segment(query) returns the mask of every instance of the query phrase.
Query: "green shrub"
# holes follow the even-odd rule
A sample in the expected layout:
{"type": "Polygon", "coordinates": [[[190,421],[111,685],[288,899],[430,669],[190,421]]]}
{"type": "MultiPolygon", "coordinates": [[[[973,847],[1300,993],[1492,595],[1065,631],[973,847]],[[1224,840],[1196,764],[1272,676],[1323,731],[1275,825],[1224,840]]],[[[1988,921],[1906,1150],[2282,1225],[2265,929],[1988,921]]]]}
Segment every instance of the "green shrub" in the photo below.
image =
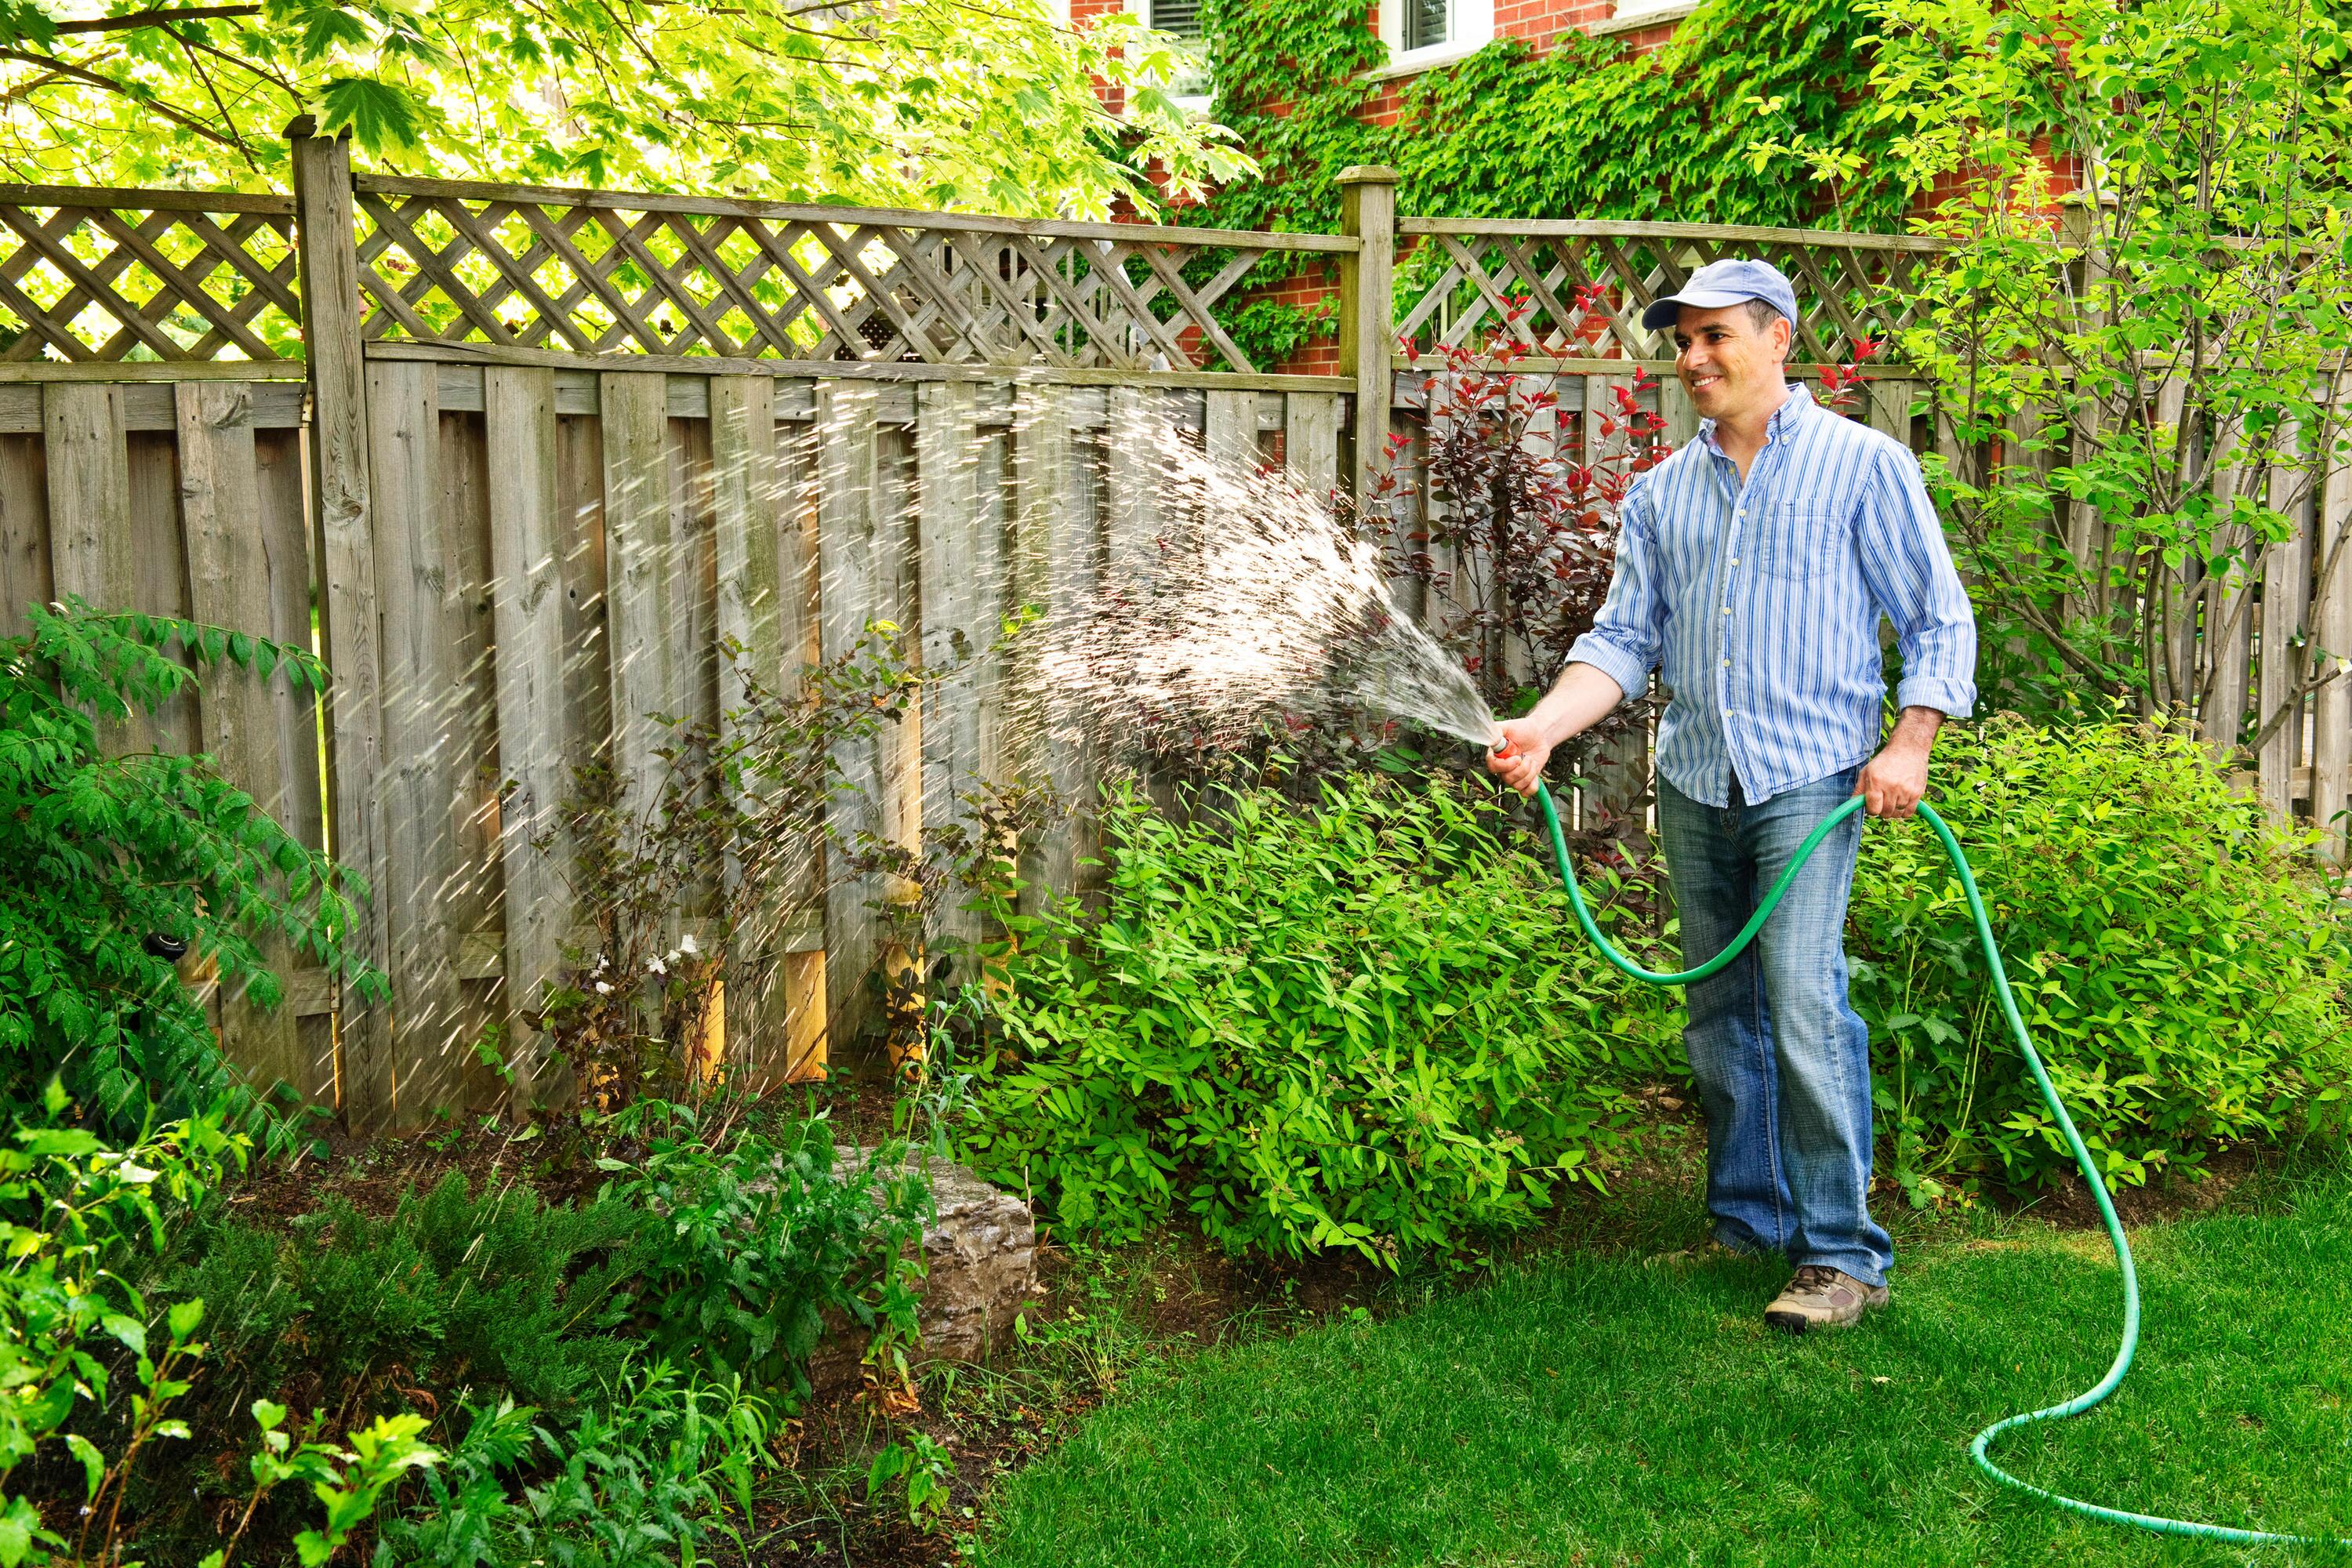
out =
{"type": "Polygon", "coordinates": [[[736,1380],[696,1382],[666,1363],[633,1370],[562,1434],[538,1422],[531,1407],[469,1408],[467,1435],[449,1455],[446,1471],[425,1476],[425,1496],[413,1514],[386,1522],[374,1568],[522,1568],[541,1563],[568,1568],[669,1568],[707,1560],[695,1545],[712,1531],[727,1533],[741,1556],[750,1555],[730,1516],[749,1520],[753,1477],[766,1466],[772,1412],[736,1380]]]}
{"type": "Polygon", "coordinates": [[[225,1062],[203,1008],[149,937],[181,942],[215,961],[222,984],[268,1006],[279,1002],[278,984],[261,960],[264,942],[305,952],[365,995],[383,999],[383,979],[344,948],[352,896],[365,891],[214,773],[207,759],[135,752],[109,756],[100,732],[191,689],[196,678],[164,652],[173,647],[222,681],[283,674],[298,691],[323,688],[325,672],[308,653],[236,632],[144,616],[99,614],[74,600],[63,613],[32,606],[27,635],[0,639],[0,1100],[26,1106],[54,1073],[125,1136],[137,1131],[151,1096],[173,1115],[250,1098],[225,1062]]]}
{"type": "Polygon", "coordinates": [[[641,1230],[641,1215],[617,1201],[572,1206],[546,1205],[528,1187],[511,1184],[473,1193],[464,1173],[452,1171],[428,1192],[404,1194],[390,1216],[374,1218],[336,1194],[287,1232],[269,1232],[235,1221],[208,1224],[191,1241],[192,1264],[173,1282],[176,1290],[212,1301],[218,1323],[215,1344],[259,1390],[277,1392],[314,1377],[316,1396],[338,1404],[351,1387],[395,1364],[419,1381],[505,1394],[540,1405],[565,1409],[615,1374],[628,1353],[626,1343],[603,1331],[641,1230]]]}
{"type": "Polygon", "coordinates": [[[830,1311],[901,1339],[914,1334],[922,1228],[930,1213],[929,1187],[917,1168],[892,1160],[893,1149],[853,1170],[837,1157],[830,1123],[819,1117],[791,1123],[774,1136],[750,1129],[709,1140],[691,1108],[644,1100],[614,1115],[613,1131],[644,1143],[638,1161],[600,1160],[614,1175],[601,1200],[623,1203],[644,1217],[639,1240],[627,1258],[632,1325],[660,1354],[711,1375],[739,1373],[758,1388],[790,1388],[796,1401],[809,1393],[804,1369],[830,1311]]]}
{"type": "Polygon", "coordinates": [[[1619,1087],[1629,1076],[1664,1067],[1674,1040],[1670,998],[1635,990],[1603,968],[1573,931],[1564,896],[1529,857],[1497,841],[1468,795],[1358,777],[1326,784],[1319,804],[1300,808],[1266,791],[1206,797],[1198,821],[1180,826],[1123,787],[1105,794],[1109,881],[1098,917],[1071,902],[1008,922],[1013,938],[975,1079],[965,1153],[993,1179],[1035,1193],[1062,1224],[1129,1237],[1179,1205],[1223,1247],[1280,1253],[1349,1247],[1380,1259],[1454,1243],[1466,1227],[1525,1224],[1559,1181],[1601,1183],[1593,1158],[1618,1145],[1628,1121],[1619,1087]]]}
{"type": "MultiPolygon", "coordinates": [[[[2215,1143],[2281,1135],[2313,1108],[2340,1100],[2352,1061],[2337,917],[2297,837],[2270,825],[2257,801],[2231,789],[2189,735],[2123,721],[2045,730],[2007,715],[1948,732],[1937,754],[1931,797],[1969,855],[2035,1046],[2110,1182],[2138,1184],[2167,1165],[2195,1165],[2215,1143]]],[[[2063,1143],[2018,1060],[1997,1007],[1957,879],[1929,831],[1873,825],[1864,835],[1852,910],[1855,1005],[1873,1029],[1874,1089],[1881,1133],[1894,1138],[1896,1173],[1918,1202],[1937,1196],[1947,1178],[1994,1177],[2025,1186],[2063,1179],[2071,1167],[2063,1143]]]]}

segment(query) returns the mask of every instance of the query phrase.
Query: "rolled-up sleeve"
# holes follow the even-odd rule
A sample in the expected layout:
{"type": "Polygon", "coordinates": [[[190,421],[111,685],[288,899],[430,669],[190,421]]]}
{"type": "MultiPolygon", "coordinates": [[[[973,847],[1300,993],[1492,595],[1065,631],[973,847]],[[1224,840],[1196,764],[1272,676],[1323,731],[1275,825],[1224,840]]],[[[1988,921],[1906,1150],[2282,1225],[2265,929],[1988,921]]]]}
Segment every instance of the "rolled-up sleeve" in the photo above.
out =
{"type": "Polygon", "coordinates": [[[1611,584],[1591,627],[1571,645],[1566,662],[1590,664],[1612,678],[1629,700],[1647,693],[1649,675],[1660,660],[1666,608],[1658,578],[1658,554],[1644,480],[1637,480],[1626,500],[1611,584]]]}
{"type": "Polygon", "coordinates": [[[1906,452],[1883,451],[1873,465],[1857,521],[1860,559],[1867,587],[1895,631],[1903,668],[1896,694],[1898,707],[1928,707],[1956,719],[1969,716],[1976,700],[1977,635],[1971,605],[1951,560],[1938,520],[1923,484],[1916,461],[1906,452]]]}

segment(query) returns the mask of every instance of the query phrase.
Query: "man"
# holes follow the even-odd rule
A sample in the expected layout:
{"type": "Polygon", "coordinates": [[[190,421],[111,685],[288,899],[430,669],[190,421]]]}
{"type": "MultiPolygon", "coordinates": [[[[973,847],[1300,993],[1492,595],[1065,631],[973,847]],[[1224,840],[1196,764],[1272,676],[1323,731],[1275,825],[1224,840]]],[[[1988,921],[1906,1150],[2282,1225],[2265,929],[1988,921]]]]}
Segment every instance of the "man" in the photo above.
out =
{"type": "MultiPolygon", "coordinates": [[[[1657,754],[1659,828],[1677,903],[1685,965],[1696,967],[1729,944],[1812,828],[1849,795],[1863,795],[1872,816],[1909,817],[1924,792],[1931,747],[1944,717],[1966,717],[1974,700],[1974,620],[1911,454],[1899,443],[1818,406],[1802,388],[1783,384],[1798,308],[1788,279],[1762,261],[1728,258],[1700,268],[1682,291],[1646,309],[1644,325],[1675,328],[1677,376],[1703,417],[1698,436],[1637,480],[1627,496],[1613,582],[1591,630],[1576,643],[1557,683],[1526,717],[1506,723],[1490,767],[1520,794],[1530,794],[1552,749],[1600,720],[1662,668],[1673,698],[1662,719],[1657,754]],[[1883,746],[1882,615],[1893,624],[1902,661],[1897,722],[1883,746]]],[[[1712,978],[1689,986],[1686,1049],[1709,1124],[1707,1204],[1716,1244],[1738,1252],[1786,1254],[1795,1276],[1766,1310],[1768,1322],[1791,1331],[1852,1324],[1886,1300],[1892,1242],[1866,1209],[1873,1145],[1866,1027],[1849,1005],[1842,931],[1863,825],[1853,818],[1825,841],[1750,949],[1712,978]]]]}

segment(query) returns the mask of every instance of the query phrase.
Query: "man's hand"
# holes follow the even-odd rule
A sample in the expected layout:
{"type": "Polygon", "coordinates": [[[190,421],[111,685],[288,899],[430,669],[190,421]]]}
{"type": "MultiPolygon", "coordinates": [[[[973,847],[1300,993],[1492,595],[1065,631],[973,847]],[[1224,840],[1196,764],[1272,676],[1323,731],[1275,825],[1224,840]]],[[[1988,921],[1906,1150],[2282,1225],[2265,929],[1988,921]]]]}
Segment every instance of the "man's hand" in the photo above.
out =
{"type": "Polygon", "coordinates": [[[1888,743],[1860,770],[1854,793],[1865,799],[1868,816],[1896,821],[1913,816],[1926,788],[1929,754],[1944,716],[1931,708],[1906,708],[1888,743]]]}
{"type": "Polygon", "coordinates": [[[1508,786],[1525,797],[1531,797],[1553,747],[1542,726],[1530,718],[1504,721],[1498,726],[1502,739],[1487,755],[1487,765],[1508,786]]]}
{"type": "Polygon", "coordinates": [[[1624,697],[1616,680],[1592,665],[1574,661],[1566,667],[1551,689],[1525,716],[1498,724],[1501,739],[1487,755],[1487,765],[1507,785],[1528,798],[1541,780],[1542,770],[1554,748],[1603,719],[1624,697]]]}

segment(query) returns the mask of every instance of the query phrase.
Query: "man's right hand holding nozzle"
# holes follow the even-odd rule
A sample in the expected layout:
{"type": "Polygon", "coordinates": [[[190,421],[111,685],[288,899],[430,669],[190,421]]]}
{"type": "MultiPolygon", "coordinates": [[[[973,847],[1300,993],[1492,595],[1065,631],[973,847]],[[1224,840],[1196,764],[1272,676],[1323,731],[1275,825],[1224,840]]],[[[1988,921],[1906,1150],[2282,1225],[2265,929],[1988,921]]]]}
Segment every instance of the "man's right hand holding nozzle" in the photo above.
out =
{"type": "Polygon", "coordinates": [[[1487,754],[1487,766],[1507,785],[1525,797],[1532,796],[1550,754],[1559,744],[1597,723],[1621,702],[1624,694],[1615,679],[1596,667],[1580,662],[1568,665],[1552,689],[1525,716],[1498,724],[1499,739],[1487,754]]]}

